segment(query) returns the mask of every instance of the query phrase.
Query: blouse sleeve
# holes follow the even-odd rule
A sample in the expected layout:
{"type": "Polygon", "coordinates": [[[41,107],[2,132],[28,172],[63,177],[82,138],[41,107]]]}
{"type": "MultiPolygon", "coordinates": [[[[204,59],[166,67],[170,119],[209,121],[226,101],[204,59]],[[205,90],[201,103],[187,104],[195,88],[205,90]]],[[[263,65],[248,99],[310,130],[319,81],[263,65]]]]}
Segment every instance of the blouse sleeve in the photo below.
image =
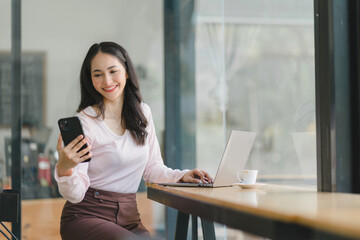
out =
{"type": "Polygon", "coordinates": [[[157,183],[162,182],[176,182],[183,177],[183,176],[188,170],[184,170],[172,169],[166,166],[165,165],[162,158],[159,143],[157,138],[150,108],[147,104],[143,104],[144,113],[147,118],[148,122],[147,133],[148,131],[147,141],[149,148],[149,158],[143,174],[144,181],[149,182],[157,183]]]}
{"type": "MultiPolygon", "coordinates": [[[[87,173],[88,168],[89,164],[88,162],[84,163],[81,163],[76,166],[71,176],[63,176],[59,177],[57,168],[57,164],[54,172],[55,181],[56,180],[58,185],[59,191],[63,198],[67,200],[72,203],[77,203],[82,201],[84,197],[86,192],[90,185],[90,180],[87,173]]],[[[84,134],[88,137],[91,145],[92,137],[89,130],[89,127],[81,116],[79,116],[83,128],[84,134]]]]}

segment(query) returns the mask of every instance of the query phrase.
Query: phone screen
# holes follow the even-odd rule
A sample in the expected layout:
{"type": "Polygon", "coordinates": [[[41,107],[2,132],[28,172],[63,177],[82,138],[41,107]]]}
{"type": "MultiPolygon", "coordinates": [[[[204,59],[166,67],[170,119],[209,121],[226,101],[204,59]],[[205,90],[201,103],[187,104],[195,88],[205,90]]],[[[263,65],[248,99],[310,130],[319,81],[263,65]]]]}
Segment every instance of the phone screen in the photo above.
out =
{"type": "MultiPolygon", "coordinates": [[[[62,138],[65,146],[67,145],[80,135],[83,135],[85,138],[82,127],[81,123],[78,117],[74,116],[74,117],[63,118],[58,121],[58,123],[62,138]]],[[[82,150],[87,147],[87,144],[84,144],[78,152],[82,150]]],[[[92,159],[90,158],[82,162],[88,162],[92,159]]]]}

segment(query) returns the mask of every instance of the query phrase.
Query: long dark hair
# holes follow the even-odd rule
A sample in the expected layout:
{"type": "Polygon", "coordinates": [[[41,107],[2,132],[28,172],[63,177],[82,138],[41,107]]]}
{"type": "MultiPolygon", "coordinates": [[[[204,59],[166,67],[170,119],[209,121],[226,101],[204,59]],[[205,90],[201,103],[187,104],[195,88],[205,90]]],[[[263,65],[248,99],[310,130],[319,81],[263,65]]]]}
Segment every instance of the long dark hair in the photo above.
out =
{"type": "Polygon", "coordinates": [[[96,106],[100,111],[97,117],[102,117],[104,120],[105,114],[105,107],[102,95],[96,91],[92,83],[91,72],[91,62],[97,53],[101,52],[115,56],[125,68],[128,76],[124,90],[124,100],[121,119],[125,122],[123,127],[130,131],[133,138],[138,145],[144,145],[147,134],[146,129],[148,122],[142,111],[141,105],[142,99],[136,74],[131,60],[126,50],[121,46],[113,42],[100,42],[92,45],[89,50],[84,60],[81,68],[80,77],[81,99],[77,112],[80,112],[89,106],[96,106]]]}

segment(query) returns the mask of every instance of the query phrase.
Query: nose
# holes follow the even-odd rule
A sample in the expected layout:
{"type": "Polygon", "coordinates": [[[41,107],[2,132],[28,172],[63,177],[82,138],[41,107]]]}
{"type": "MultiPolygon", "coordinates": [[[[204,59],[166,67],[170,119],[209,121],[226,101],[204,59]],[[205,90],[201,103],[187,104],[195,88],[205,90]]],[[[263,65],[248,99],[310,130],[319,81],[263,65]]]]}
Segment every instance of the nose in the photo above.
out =
{"type": "Polygon", "coordinates": [[[107,84],[111,83],[112,81],[110,74],[107,74],[107,72],[104,76],[104,82],[107,84]]]}

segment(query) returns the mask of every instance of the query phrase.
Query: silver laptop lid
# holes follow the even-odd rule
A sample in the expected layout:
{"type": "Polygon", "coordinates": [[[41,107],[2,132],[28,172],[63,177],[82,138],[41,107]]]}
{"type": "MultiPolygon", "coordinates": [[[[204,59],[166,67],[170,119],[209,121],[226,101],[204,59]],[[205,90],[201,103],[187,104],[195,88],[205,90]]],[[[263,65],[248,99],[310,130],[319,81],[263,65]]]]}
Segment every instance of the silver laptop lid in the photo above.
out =
{"type": "Polygon", "coordinates": [[[256,136],[256,132],[248,132],[232,130],[225,149],[220,163],[214,180],[214,187],[219,186],[227,186],[233,183],[238,182],[237,176],[237,171],[244,169],[248,159],[256,136]]]}

